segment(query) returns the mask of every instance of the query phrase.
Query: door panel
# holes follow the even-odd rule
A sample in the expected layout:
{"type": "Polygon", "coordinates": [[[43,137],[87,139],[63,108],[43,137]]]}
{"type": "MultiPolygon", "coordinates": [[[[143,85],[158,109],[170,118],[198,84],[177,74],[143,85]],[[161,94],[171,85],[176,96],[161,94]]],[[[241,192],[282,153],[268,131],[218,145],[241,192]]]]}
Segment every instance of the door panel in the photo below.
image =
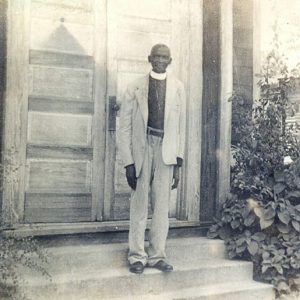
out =
{"type": "Polygon", "coordinates": [[[59,66],[52,67],[40,65],[31,67],[30,86],[30,91],[29,89],[30,96],[44,96],[62,98],[70,100],[79,101],[92,101],[93,74],[91,70],[57,67],[59,66]]]}
{"type": "Polygon", "coordinates": [[[78,193],[83,192],[87,193],[91,191],[90,162],[86,161],[72,160],[50,160],[46,159],[42,160],[38,160],[30,159],[28,166],[28,173],[27,190],[33,192],[33,191],[42,192],[69,192],[78,193]]]}
{"type": "Polygon", "coordinates": [[[32,144],[40,144],[68,146],[91,146],[91,123],[92,119],[90,115],[77,114],[73,113],[66,114],[58,113],[48,113],[44,112],[30,111],[28,119],[28,142],[32,144]]]}
{"type": "Polygon", "coordinates": [[[72,195],[68,194],[64,195],[58,194],[53,194],[37,193],[35,194],[27,194],[26,197],[25,208],[26,212],[25,218],[25,222],[30,223],[39,223],[62,222],[62,218],[66,222],[85,222],[90,221],[90,218],[92,206],[92,199],[90,195],[80,194],[76,194],[72,195]]]}

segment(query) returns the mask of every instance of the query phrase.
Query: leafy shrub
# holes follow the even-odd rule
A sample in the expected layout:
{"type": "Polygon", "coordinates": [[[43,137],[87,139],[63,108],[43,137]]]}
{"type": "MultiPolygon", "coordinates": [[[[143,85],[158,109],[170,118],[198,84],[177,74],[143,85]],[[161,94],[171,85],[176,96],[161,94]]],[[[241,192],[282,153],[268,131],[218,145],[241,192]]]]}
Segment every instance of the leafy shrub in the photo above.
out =
{"type": "Polygon", "coordinates": [[[274,51],[269,56],[264,67],[265,71],[259,83],[261,91],[261,97],[255,104],[250,114],[241,97],[235,94],[230,100],[233,104],[233,115],[239,124],[233,128],[233,133],[237,138],[232,146],[233,160],[231,167],[231,193],[223,205],[220,219],[209,229],[208,236],[212,238],[219,237],[225,240],[226,247],[230,258],[240,258],[254,261],[255,277],[260,280],[274,284],[278,294],[287,293],[294,289],[300,288],[300,155],[299,145],[292,132],[293,128],[286,125],[286,113],[289,107],[288,94],[291,89],[291,79],[283,66],[280,70],[281,77],[279,81],[274,81],[272,76],[277,73],[272,71],[275,62],[279,60],[274,51]]]}
{"type": "MultiPolygon", "coordinates": [[[[19,300],[27,299],[26,295],[22,288],[26,283],[26,278],[24,278],[24,271],[29,269],[39,273],[50,279],[50,275],[46,272],[46,266],[48,262],[48,254],[46,250],[41,247],[37,241],[32,237],[26,237],[10,236],[8,237],[3,234],[4,230],[13,227],[14,219],[16,214],[12,203],[8,204],[2,213],[6,216],[5,220],[0,216],[0,299],[19,300]]],[[[16,162],[15,157],[16,149],[10,149],[10,150],[3,160],[3,164],[0,164],[0,173],[1,177],[5,176],[6,181],[12,182],[17,180],[16,178],[16,174],[19,167],[16,162]]]]}
{"type": "Polygon", "coordinates": [[[20,286],[26,284],[26,280],[22,274],[24,274],[23,267],[28,268],[37,272],[50,279],[50,276],[44,268],[48,261],[46,251],[40,247],[36,240],[31,237],[22,238],[16,237],[5,237],[0,235],[0,299],[9,299],[16,300],[27,299],[26,295],[20,286]]]}

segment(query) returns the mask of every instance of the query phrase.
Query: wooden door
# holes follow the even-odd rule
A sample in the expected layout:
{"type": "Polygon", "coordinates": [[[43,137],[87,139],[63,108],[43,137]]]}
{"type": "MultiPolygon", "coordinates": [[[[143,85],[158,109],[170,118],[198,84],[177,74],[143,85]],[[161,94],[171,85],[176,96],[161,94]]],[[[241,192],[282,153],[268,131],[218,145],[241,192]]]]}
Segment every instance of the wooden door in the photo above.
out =
{"type": "MultiPolygon", "coordinates": [[[[107,8],[107,54],[108,72],[107,81],[108,111],[115,103],[115,97],[117,105],[122,106],[122,96],[128,84],[135,79],[148,73],[150,68],[147,58],[153,45],[157,43],[164,43],[170,47],[173,60],[169,70],[186,84],[188,98],[190,95],[188,87],[190,82],[190,53],[191,15],[197,18],[198,26],[196,32],[201,32],[201,6],[194,1],[168,0],[139,1],[133,0],[124,1],[120,0],[109,0],[107,8]]],[[[126,181],[124,168],[118,150],[118,140],[119,112],[117,112],[115,124],[107,132],[106,182],[105,188],[104,220],[123,220],[129,219],[129,207],[130,189],[126,181]]],[[[186,185],[183,184],[186,170],[184,168],[181,181],[181,189],[172,191],[170,210],[170,217],[187,219],[185,191],[186,185]]],[[[196,65],[201,59],[200,54],[195,61],[196,65]]],[[[195,77],[199,76],[200,70],[195,70],[195,77]]],[[[200,79],[198,91],[202,91],[200,79]]],[[[194,128],[187,135],[188,139],[194,128]]],[[[193,90],[192,98],[197,91],[193,90]]],[[[194,161],[198,166],[198,158],[194,161]]],[[[196,42],[201,42],[200,36],[196,42]]]]}
{"type": "Polygon", "coordinates": [[[28,109],[25,116],[26,136],[24,143],[26,144],[24,196],[24,223],[74,222],[95,221],[103,195],[102,189],[103,185],[104,170],[103,157],[104,153],[105,101],[105,71],[101,63],[105,61],[105,48],[96,43],[96,35],[101,34],[101,30],[105,31],[105,20],[103,25],[95,16],[96,7],[105,1],[79,0],[72,1],[44,0],[32,0],[30,4],[29,21],[29,37],[28,52],[29,57],[28,74],[28,109]]]}

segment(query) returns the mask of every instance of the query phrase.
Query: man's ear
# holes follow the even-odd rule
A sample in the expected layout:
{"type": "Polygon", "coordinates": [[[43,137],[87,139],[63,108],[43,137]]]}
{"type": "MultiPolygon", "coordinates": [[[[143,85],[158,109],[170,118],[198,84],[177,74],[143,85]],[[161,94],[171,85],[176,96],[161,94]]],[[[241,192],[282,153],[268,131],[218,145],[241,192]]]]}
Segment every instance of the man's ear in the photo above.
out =
{"type": "Polygon", "coordinates": [[[148,58],[148,62],[151,63],[151,56],[149,54],[148,58]]]}
{"type": "Polygon", "coordinates": [[[169,60],[169,66],[171,64],[172,60],[171,56],[169,60]]]}

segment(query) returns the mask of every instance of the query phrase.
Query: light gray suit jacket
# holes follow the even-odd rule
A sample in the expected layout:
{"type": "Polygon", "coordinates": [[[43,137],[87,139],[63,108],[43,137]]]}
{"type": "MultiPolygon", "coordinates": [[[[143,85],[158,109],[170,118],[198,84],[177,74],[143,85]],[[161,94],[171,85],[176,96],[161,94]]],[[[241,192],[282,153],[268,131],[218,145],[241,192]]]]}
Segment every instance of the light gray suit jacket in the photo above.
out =
{"type": "MultiPolygon", "coordinates": [[[[136,80],[128,86],[126,91],[122,100],[120,116],[119,142],[118,146],[124,165],[135,164],[136,172],[136,176],[139,177],[143,163],[145,152],[148,117],[148,96],[149,74],[136,80]]],[[[162,157],[165,164],[170,165],[177,163],[177,157],[183,158],[185,145],[186,119],[186,98],[183,83],[168,73],[167,80],[164,120],[164,135],[162,147],[162,157]]]]}

